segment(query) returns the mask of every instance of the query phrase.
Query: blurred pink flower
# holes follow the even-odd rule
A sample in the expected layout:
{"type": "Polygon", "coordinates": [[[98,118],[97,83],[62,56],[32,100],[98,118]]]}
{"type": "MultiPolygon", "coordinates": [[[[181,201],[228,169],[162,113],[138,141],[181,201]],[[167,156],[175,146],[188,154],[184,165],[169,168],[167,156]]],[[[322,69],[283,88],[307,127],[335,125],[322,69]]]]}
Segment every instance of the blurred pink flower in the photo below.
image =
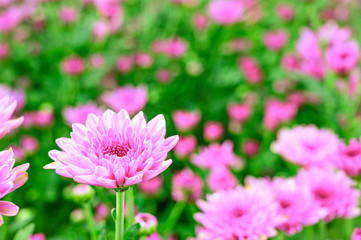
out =
{"type": "Polygon", "coordinates": [[[227,106],[227,111],[229,116],[233,121],[237,122],[242,123],[248,120],[248,119],[252,113],[252,111],[251,107],[247,104],[236,103],[232,103],[227,106]]]}
{"type": "Polygon", "coordinates": [[[69,106],[64,108],[63,113],[63,115],[65,119],[67,124],[70,126],[74,123],[78,123],[85,124],[86,121],[89,114],[93,113],[97,116],[99,116],[103,113],[103,109],[99,108],[96,104],[92,102],[88,102],[88,103],[83,105],[79,105],[75,107],[71,107],[69,106]]]}
{"type": "Polygon", "coordinates": [[[318,39],[316,35],[311,29],[308,28],[304,28],[302,32],[297,44],[297,50],[300,55],[304,58],[308,60],[316,60],[321,59],[321,50],[319,46],[318,39]]]}
{"type": "Polygon", "coordinates": [[[22,8],[15,5],[0,13],[0,32],[6,33],[11,31],[20,24],[23,19],[24,15],[24,12],[22,8]]]}
{"type": "Polygon", "coordinates": [[[103,39],[109,35],[111,30],[110,27],[109,23],[105,21],[99,20],[94,23],[92,32],[95,40],[98,41],[102,40],[103,39]]]}
{"type": "Polygon", "coordinates": [[[53,124],[54,120],[54,113],[52,109],[44,109],[37,111],[25,112],[24,115],[24,121],[23,126],[27,128],[34,127],[48,127],[53,124]]]}
{"type": "Polygon", "coordinates": [[[62,69],[65,73],[73,76],[80,75],[84,70],[84,63],[82,58],[78,57],[69,57],[65,59],[64,59],[62,63],[62,69]]]}
{"type": "Polygon", "coordinates": [[[265,191],[257,187],[252,187],[249,189],[238,187],[235,189],[224,191],[220,191],[207,196],[206,201],[201,200],[197,201],[197,205],[201,209],[202,213],[196,213],[194,217],[203,227],[198,234],[204,237],[199,239],[266,239],[275,236],[277,233],[275,229],[282,221],[278,214],[277,210],[278,206],[272,195],[269,191],[265,191]]]}
{"type": "Polygon", "coordinates": [[[177,59],[182,58],[185,53],[186,52],[188,47],[186,42],[183,40],[179,38],[171,38],[169,39],[168,39],[165,46],[166,46],[165,51],[164,53],[170,57],[177,59]]]}
{"type": "Polygon", "coordinates": [[[154,60],[153,58],[150,54],[142,52],[140,52],[135,55],[135,63],[139,66],[143,68],[147,68],[151,66],[153,64],[154,60]]]}
{"type": "Polygon", "coordinates": [[[194,129],[201,119],[201,113],[198,111],[191,111],[177,110],[173,112],[172,117],[173,120],[176,127],[178,131],[185,132],[194,129]]]}
{"type": "Polygon", "coordinates": [[[46,237],[44,233],[38,233],[36,234],[32,234],[29,238],[29,240],[46,240],[46,237]]]}
{"type": "Polygon", "coordinates": [[[12,152],[13,152],[14,158],[19,162],[20,162],[24,161],[26,153],[25,152],[23,148],[18,146],[19,145],[12,144],[8,147],[10,147],[12,152]]]}
{"type": "Polygon", "coordinates": [[[166,69],[158,69],[156,72],[156,78],[159,82],[164,83],[168,83],[172,81],[173,79],[173,75],[171,71],[166,69]]]}
{"type": "Polygon", "coordinates": [[[294,8],[291,6],[284,4],[278,4],[276,8],[276,13],[278,17],[286,21],[289,21],[293,19],[295,14],[294,8]]]}
{"type": "Polygon", "coordinates": [[[161,236],[157,233],[153,233],[147,237],[146,240],[162,240],[161,236]]]}
{"type": "MultiPolygon", "coordinates": [[[[30,164],[25,164],[18,166],[14,168],[15,161],[12,150],[5,150],[0,152],[0,200],[6,195],[11,192],[24,185],[28,178],[27,170],[30,164]]],[[[9,216],[14,216],[18,214],[19,208],[14,204],[10,202],[4,201],[0,201],[0,227],[4,223],[2,215],[9,216]]]]}
{"type": "Polygon", "coordinates": [[[203,132],[204,138],[208,141],[216,141],[220,140],[223,136],[224,132],[224,128],[221,122],[207,121],[204,125],[204,129],[203,132]]]}
{"type": "Polygon", "coordinates": [[[328,168],[324,169],[312,168],[309,170],[302,169],[296,177],[297,185],[298,187],[305,186],[310,188],[313,196],[313,202],[319,204],[323,208],[327,209],[327,215],[324,220],[328,222],[336,218],[352,218],[357,216],[361,213],[358,207],[359,190],[353,187],[354,184],[352,180],[347,177],[343,171],[336,172],[328,168]]]}
{"type": "Polygon", "coordinates": [[[91,66],[95,69],[101,68],[104,64],[105,60],[104,61],[104,56],[101,54],[93,54],[90,59],[91,66]]]}
{"type": "Polygon", "coordinates": [[[351,239],[352,240],[361,240],[361,228],[355,228],[352,234],[351,239]]]}
{"type": "Polygon", "coordinates": [[[201,198],[203,191],[203,182],[201,178],[194,173],[191,169],[187,168],[175,173],[174,174],[172,180],[172,198],[176,201],[193,201],[197,199],[201,198]]]}
{"type": "Polygon", "coordinates": [[[248,56],[244,56],[239,59],[239,67],[243,74],[247,82],[251,84],[256,84],[263,80],[263,74],[258,62],[253,58],[248,56]]]}
{"type": "Polygon", "coordinates": [[[296,180],[293,178],[284,179],[286,178],[275,178],[271,184],[272,191],[278,204],[278,211],[279,215],[286,217],[287,220],[277,227],[288,235],[293,235],[298,232],[302,230],[303,226],[307,226],[316,224],[320,220],[324,218],[327,214],[327,209],[321,208],[319,203],[314,201],[312,193],[308,187],[304,185],[298,187],[296,180]]]}
{"type": "Polygon", "coordinates": [[[333,21],[328,21],[326,24],[319,28],[317,35],[317,36],[320,40],[322,42],[326,43],[328,47],[331,47],[335,45],[335,44],[344,43],[344,42],[349,40],[352,34],[351,29],[338,27],[337,23],[333,21]]]}
{"type": "Polygon", "coordinates": [[[21,147],[28,153],[32,153],[36,152],[39,148],[39,143],[38,139],[30,135],[23,135],[20,140],[21,147]]]}
{"type": "Polygon", "coordinates": [[[352,98],[356,93],[359,85],[360,77],[360,73],[359,69],[354,69],[349,75],[349,94],[352,98]]]}
{"type": "Polygon", "coordinates": [[[287,53],[282,56],[281,65],[283,69],[291,71],[298,70],[299,70],[300,66],[300,61],[295,55],[289,54],[288,55],[287,53]]]}
{"type": "Polygon", "coordinates": [[[242,16],[243,11],[243,7],[240,1],[234,0],[213,0],[209,3],[208,8],[208,13],[210,17],[211,18],[217,23],[221,25],[231,25],[236,23],[240,21],[242,16]]]}
{"type": "Polygon", "coordinates": [[[287,32],[282,30],[278,30],[278,31],[267,31],[263,38],[264,43],[268,49],[275,51],[281,50],[287,43],[288,41],[288,34],[287,32]]]}
{"type": "Polygon", "coordinates": [[[68,24],[74,23],[78,18],[78,14],[77,10],[73,7],[69,6],[64,6],[60,9],[59,16],[60,18],[63,23],[68,24]]]}
{"type": "Polygon", "coordinates": [[[25,94],[23,91],[15,89],[13,89],[6,85],[0,84],[0,98],[2,98],[8,96],[10,100],[10,102],[16,101],[16,105],[15,112],[18,112],[22,110],[25,104],[26,100],[25,94]]]}
{"type": "Polygon", "coordinates": [[[93,114],[89,115],[85,125],[76,123],[72,125],[73,131],[70,138],[60,138],[56,141],[62,151],[54,150],[50,151],[49,156],[55,161],[45,166],[46,169],[55,169],[57,174],[70,178],[79,183],[105,187],[111,189],[122,188],[136,184],[151,179],[164,171],[172,162],[172,160],[166,160],[167,154],[176,144],[178,140],[178,136],[174,136],[164,139],[166,130],[164,117],[159,115],[147,123],[142,112],[138,113],[132,120],[129,115],[123,108],[118,114],[108,109],[102,116],[97,116],[93,114]]]}
{"type": "Polygon", "coordinates": [[[350,41],[352,42],[339,43],[334,45],[326,50],[326,60],[327,62],[334,71],[340,74],[345,74],[351,71],[357,64],[359,60],[359,49],[358,45],[356,41],[350,41]]]}
{"type": "Polygon", "coordinates": [[[16,108],[17,102],[15,101],[11,101],[9,97],[5,96],[6,97],[0,97],[0,139],[6,135],[8,133],[14,129],[19,127],[23,122],[24,118],[22,117],[16,118],[12,118],[12,116],[16,108]]]}
{"type": "Polygon", "coordinates": [[[139,185],[139,188],[141,192],[149,196],[153,196],[158,194],[161,190],[163,186],[163,177],[160,175],[157,176],[149,180],[141,182],[139,185]]]}
{"type": "Polygon", "coordinates": [[[243,161],[233,153],[233,142],[229,140],[223,142],[223,144],[215,143],[210,144],[208,147],[202,147],[199,153],[192,156],[191,161],[194,165],[202,168],[209,169],[216,168],[220,166],[225,166],[230,167],[238,164],[243,161]]]}
{"type": "Polygon", "coordinates": [[[338,149],[340,141],[336,135],[327,129],[319,129],[313,125],[308,125],[306,126],[297,126],[292,129],[285,128],[280,130],[278,133],[276,141],[272,143],[271,148],[273,152],[282,156],[286,160],[308,168],[311,167],[318,167],[323,168],[334,164],[332,159],[338,154],[338,149]]]}
{"type": "Polygon", "coordinates": [[[110,209],[107,205],[103,203],[99,203],[95,208],[95,221],[99,223],[100,222],[106,219],[110,214],[110,209]]]}
{"type": "Polygon", "coordinates": [[[340,169],[344,171],[347,174],[351,176],[356,176],[361,174],[361,146],[359,142],[355,139],[351,139],[348,146],[342,142],[339,143],[339,150],[338,154],[334,156],[335,166],[340,169]]]}
{"type": "Polygon", "coordinates": [[[276,99],[268,99],[266,103],[265,112],[263,122],[266,127],[267,128],[271,130],[275,130],[280,124],[287,123],[291,121],[294,118],[298,111],[298,106],[295,104],[291,102],[283,102],[276,99]]]}
{"type": "Polygon", "coordinates": [[[254,139],[250,139],[250,140],[245,141],[242,146],[242,151],[243,151],[245,155],[249,156],[253,156],[259,153],[260,145],[259,141],[258,141],[254,139]]]}
{"type": "Polygon", "coordinates": [[[10,50],[7,44],[5,43],[1,43],[0,41],[0,60],[7,58],[9,56],[10,50]]]}
{"type": "Polygon", "coordinates": [[[199,30],[202,31],[200,30],[205,30],[207,28],[208,24],[208,19],[206,15],[201,13],[200,13],[193,15],[192,23],[195,29],[199,30]]]}
{"type": "Polygon", "coordinates": [[[211,191],[215,192],[223,190],[228,190],[234,188],[237,184],[237,180],[233,174],[229,171],[227,167],[223,166],[219,166],[211,169],[207,179],[207,183],[211,191]]]}
{"type": "Polygon", "coordinates": [[[119,57],[116,63],[116,69],[121,73],[128,73],[133,69],[134,63],[134,57],[132,56],[123,56],[119,57]]]}
{"type": "Polygon", "coordinates": [[[197,145],[197,140],[195,136],[190,135],[188,136],[181,136],[177,144],[174,148],[174,152],[177,157],[183,159],[181,158],[186,158],[190,156],[190,155],[195,149],[197,145]]]}
{"type": "Polygon", "coordinates": [[[121,109],[125,109],[129,114],[133,115],[138,112],[144,108],[148,100],[148,95],[146,86],[141,85],[136,87],[129,85],[125,85],[127,86],[116,88],[111,92],[103,93],[100,97],[102,102],[109,106],[111,108],[116,111],[120,111],[121,109]]]}
{"type": "Polygon", "coordinates": [[[139,233],[142,235],[148,235],[154,232],[155,232],[158,222],[157,218],[155,216],[148,213],[138,213],[135,217],[135,222],[140,224],[140,228],[139,233]]]}

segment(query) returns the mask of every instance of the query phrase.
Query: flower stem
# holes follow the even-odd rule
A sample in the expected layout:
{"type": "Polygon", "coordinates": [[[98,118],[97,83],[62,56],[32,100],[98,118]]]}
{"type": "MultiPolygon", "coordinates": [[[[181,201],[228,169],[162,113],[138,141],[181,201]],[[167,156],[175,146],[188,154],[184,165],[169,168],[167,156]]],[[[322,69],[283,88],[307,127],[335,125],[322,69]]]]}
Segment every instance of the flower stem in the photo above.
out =
{"type": "Polygon", "coordinates": [[[177,201],[169,215],[166,221],[165,221],[167,225],[164,229],[164,232],[167,233],[172,229],[173,229],[178,220],[182,213],[187,203],[186,201],[177,201]]]}
{"type": "Polygon", "coordinates": [[[83,208],[85,213],[87,222],[90,230],[91,240],[95,240],[97,239],[97,235],[95,226],[94,219],[92,212],[91,207],[89,202],[83,204],[83,208]]]}
{"type": "Polygon", "coordinates": [[[124,206],[125,192],[119,191],[118,191],[116,193],[116,218],[115,225],[116,229],[115,234],[115,240],[123,240],[124,232],[124,206]]]}
{"type": "Polygon", "coordinates": [[[134,223],[134,199],[133,188],[130,188],[126,193],[127,212],[126,223],[126,229],[129,229],[134,223]]]}
{"type": "Polygon", "coordinates": [[[319,229],[320,238],[318,239],[323,240],[325,240],[327,236],[327,227],[325,223],[326,222],[320,221],[318,225],[319,229]]]}

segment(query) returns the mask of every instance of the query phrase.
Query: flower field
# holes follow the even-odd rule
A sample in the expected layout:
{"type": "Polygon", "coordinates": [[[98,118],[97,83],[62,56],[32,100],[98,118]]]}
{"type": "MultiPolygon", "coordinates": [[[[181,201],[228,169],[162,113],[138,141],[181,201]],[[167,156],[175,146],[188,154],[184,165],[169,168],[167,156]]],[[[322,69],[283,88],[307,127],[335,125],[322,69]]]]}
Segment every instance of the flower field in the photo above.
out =
{"type": "Polygon", "coordinates": [[[0,240],[139,240],[294,240],[361,240],[360,194],[361,186],[361,87],[360,83],[361,2],[357,0],[114,0],[0,0],[0,240]]]}

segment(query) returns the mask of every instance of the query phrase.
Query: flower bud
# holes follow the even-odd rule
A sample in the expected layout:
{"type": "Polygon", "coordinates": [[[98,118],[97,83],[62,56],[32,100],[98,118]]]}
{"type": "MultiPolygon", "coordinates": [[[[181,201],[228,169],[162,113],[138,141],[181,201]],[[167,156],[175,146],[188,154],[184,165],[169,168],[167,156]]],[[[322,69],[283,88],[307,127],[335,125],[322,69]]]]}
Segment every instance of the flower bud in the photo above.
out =
{"type": "Polygon", "coordinates": [[[72,197],[74,201],[79,202],[87,202],[91,200],[95,194],[95,190],[89,185],[81,184],[79,184],[73,188],[72,193],[72,197]]]}
{"type": "Polygon", "coordinates": [[[138,213],[135,218],[136,223],[139,223],[141,226],[140,231],[140,235],[147,236],[148,236],[154,232],[155,232],[158,224],[158,222],[155,216],[152,215],[147,213],[138,213]]]}

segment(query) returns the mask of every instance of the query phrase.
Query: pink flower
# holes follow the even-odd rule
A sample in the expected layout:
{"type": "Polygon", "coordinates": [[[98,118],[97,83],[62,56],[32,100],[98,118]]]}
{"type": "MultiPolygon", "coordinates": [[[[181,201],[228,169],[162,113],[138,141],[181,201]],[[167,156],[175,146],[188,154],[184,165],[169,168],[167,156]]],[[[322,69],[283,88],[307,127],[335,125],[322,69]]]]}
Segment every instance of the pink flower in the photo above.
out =
{"type": "Polygon", "coordinates": [[[95,221],[99,223],[100,222],[104,220],[110,215],[110,211],[109,207],[105,204],[104,203],[100,203],[96,206],[95,211],[95,221]]]}
{"type": "Polygon", "coordinates": [[[170,57],[177,59],[182,58],[185,53],[186,52],[188,47],[185,41],[179,38],[172,38],[167,40],[165,51],[164,53],[170,57]]]}
{"type": "Polygon", "coordinates": [[[15,101],[10,101],[9,97],[5,96],[6,97],[0,97],[0,140],[6,134],[13,130],[13,129],[17,128],[22,124],[24,119],[23,117],[17,118],[12,118],[12,116],[16,108],[17,102],[15,101]]]}
{"type": "Polygon", "coordinates": [[[359,60],[359,49],[358,45],[356,41],[350,41],[352,42],[342,43],[336,44],[326,50],[326,60],[327,62],[333,70],[340,74],[344,74],[347,73],[353,69],[357,64],[359,60]]]}
{"type": "Polygon", "coordinates": [[[134,87],[130,85],[126,85],[126,86],[114,89],[112,92],[104,93],[101,96],[101,101],[107,105],[111,108],[116,111],[120,111],[121,109],[125,109],[129,114],[133,115],[138,112],[144,108],[148,100],[148,96],[146,87],[142,85],[138,86],[139,87],[134,87]]]}
{"type": "Polygon", "coordinates": [[[190,155],[195,149],[197,145],[197,140],[195,136],[190,135],[188,136],[181,136],[177,144],[174,148],[174,152],[177,157],[183,159],[181,158],[186,158],[190,156],[190,155]]]}
{"type": "Polygon", "coordinates": [[[82,58],[78,57],[67,57],[62,63],[62,68],[64,72],[70,75],[75,76],[80,75],[84,70],[84,63],[82,58]]]}
{"type": "Polygon", "coordinates": [[[355,228],[352,234],[351,239],[352,240],[361,240],[361,228],[355,228]]]}
{"type": "Polygon", "coordinates": [[[150,54],[146,53],[140,52],[135,55],[135,63],[139,66],[143,68],[147,68],[151,66],[152,65],[154,61],[153,57],[150,54]]]}
{"type": "Polygon", "coordinates": [[[349,96],[353,97],[356,93],[359,83],[360,77],[360,73],[359,69],[356,69],[352,71],[349,76],[349,96]]]}
{"type": "Polygon", "coordinates": [[[189,111],[177,110],[172,114],[172,118],[176,127],[178,131],[185,132],[194,129],[195,127],[199,122],[201,118],[201,113],[198,111],[189,111]]]}
{"type": "Polygon", "coordinates": [[[1,43],[0,41],[0,60],[7,58],[9,55],[10,50],[9,49],[8,45],[5,43],[1,43]]]}
{"type": "Polygon", "coordinates": [[[320,40],[325,43],[330,47],[334,46],[334,45],[339,43],[343,43],[349,40],[352,34],[351,29],[338,27],[337,23],[332,21],[329,21],[323,26],[319,29],[317,35],[320,40]]]}
{"type": "Polygon", "coordinates": [[[283,48],[288,41],[288,33],[284,31],[280,30],[276,31],[270,31],[265,34],[263,38],[264,44],[267,45],[265,46],[271,50],[276,51],[277,51],[283,48]]]}
{"type": "Polygon", "coordinates": [[[232,103],[228,105],[227,110],[229,116],[233,121],[241,123],[245,122],[250,116],[252,112],[252,110],[250,106],[246,104],[234,103],[232,103]]]}
{"type": "Polygon", "coordinates": [[[220,191],[207,196],[206,201],[201,200],[197,201],[197,205],[201,209],[202,213],[196,213],[194,217],[202,226],[201,230],[198,234],[203,237],[198,239],[220,239],[224,240],[241,239],[266,239],[275,236],[277,232],[275,229],[282,221],[278,215],[278,205],[275,201],[270,191],[264,191],[256,186],[249,189],[238,187],[235,189],[224,191],[220,191]]]}
{"type": "Polygon", "coordinates": [[[28,112],[24,113],[24,127],[28,127],[27,128],[35,126],[38,127],[48,127],[53,124],[54,120],[54,114],[53,109],[41,109],[43,110],[28,112]]]}
{"type": "Polygon", "coordinates": [[[18,7],[15,5],[0,13],[0,32],[6,33],[11,31],[20,24],[24,17],[24,10],[20,7],[18,7]]]}
{"type": "Polygon", "coordinates": [[[129,73],[132,69],[134,65],[134,60],[133,56],[123,56],[119,57],[116,63],[116,69],[121,73],[129,73]]]}
{"type": "Polygon", "coordinates": [[[214,0],[209,3],[208,8],[208,12],[210,17],[217,23],[221,25],[231,25],[236,23],[240,21],[243,11],[243,7],[240,1],[234,0],[214,0]]]}
{"type": "Polygon", "coordinates": [[[327,210],[320,207],[320,204],[314,201],[312,193],[308,187],[304,185],[298,186],[296,180],[293,178],[286,179],[282,178],[276,178],[271,182],[272,191],[275,197],[278,204],[278,210],[279,214],[287,218],[285,222],[278,226],[279,229],[283,231],[288,235],[292,235],[302,230],[303,226],[307,226],[315,224],[320,220],[324,218],[327,214],[327,210]]]}
{"type": "Polygon", "coordinates": [[[293,19],[294,17],[294,11],[293,7],[283,4],[279,4],[276,9],[276,13],[278,17],[286,21],[289,21],[293,19]]]}
{"type": "Polygon", "coordinates": [[[297,70],[299,70],[300,66],[300,62],[298,58],[295,56],[290,54],[286,54],[284,55],[283,56],[281,62],[282,67],[286,70],[292,71],[297,70]]]}
{"type": "Polygon", "coordinates": [[[207,28],[208,24],[208,20],[206,15],[200,13],[193,16],[193,18],[192,23],[195,29],[200,30],[205,30],[207,28]]]}
{"type": "Polygon", "coordinates": [[[253,139],[252,139],[245,141],[242,147],[242,149],[245,155],[249,156],[253,156],[259,153],[260,145],[258,141],[253,139]]]}
{"type": "Polygon", "coordinates": [[[321,50],[319,46],[317,37],[316,35],[311,29],[305,28],[302,32],[297,44],[297,50],[300,55],[304,58],[308,60],[315,60],[321,59],[321,50]]]}
{"type": "Polygon", "coordinates": [[[314,166],[323,168],[333,164],[332,158],[338,154],[338,149],[340,141],[335,134],[326,129],[318,129],[313,125],[309,125],[307,126],[297,126],[292,129],[281,129],[277,136],[277,140],[271,144],[271,148],[273,152],[282,156],[286,160],[308,168],[314,166]]]}
{"type": "Polygon", "coordinates": [[[163,186],[163,177],[160,175],[157,176],[149,180],[141,182],[139,185],[139,188],[141,192],[149,196],[153,196],[158,194],[161,190],[163,186]]]}
{"type": "Polygon", "coordinates": [[[356,176],[361,174],[361,146],[359,142],[355,139],[351,139],[348,146],[341,142],[339,144],[339,150],[338,154],[334,157],[336,167],[342,170],[347,174],[351,176],[356,176]]]}
{"type": "Polygon", "coordinates": [[[91,66],[95,69],[101,68],[104,64],[105,61],[103,55],[101,54],[96,54],[92,55],[90,60],[91,66]]]}
{"type": "Polygon", "coordinates": [[[202,196],[203,188],[203,184],[202,179],[198,176],[190,169],[186,168],[178,172],[173,175],[172,184],[172,198],[176,201],[193,201],[200,198],[202,196]]]}
{"type": "Polygon", "coordinates": [[[155,231],[158,224],[157,218],[154,216],[148,213],[138,213],[135,217],[135,222],[140,224],[140,232],[139,230],[140,235],[149,235],[155,231]]]}
{"type": "Polygon", "coordinates": [[[79,105],[75,107],[65,107],[63,113],[63,115],[68,125],[70,126],[74,123],[78,123],[85,124],[86,121],[89,114],[94,114],[97,116],[101,115],[104,111],[95,104],[96,103],[90,102],[84,105],[79,105]]]}
{"type": "MultiPolygon", "coordinates": [[[[24,185],[28,178],[27,170],[30,164],[25,164],[18,166],[14,168],[15,160],[13,154],[11,150],[0,151],[0,200],[6,195],[11,192],[24,185]]],[[[14,216],[18,214],[19,208],[14,204],[10,202],[4,201],[0,201],[0,226],[4,224],[2,215],[9,216],[14,216]]]]}
{"type": "Polygon", "coordinates": [[[361,213],[358,207],[358,199],[360,194],[358,189],[351,187],[354,185],[353,181],[346,176],[342,171],[335,172],[331,169],[323,169],[313,168],[309,170],[304,169],[299,172],[296,178],[297,184],[298,187],[306,185],[305,186],[310,188],[313,196],[313,202],[320,204],[321,207],[327,209],[327,215],[324,219],[329,222],[335,218],[352,218],[357,216],[361,213]]]}
{"type": "Polygon", "coordinates": [[[26,100],[25,93],[19,90],[10,88],[9,86],[0,84],[0,98],[2,98],[8,96],[10,100],[10,102],[16,101],[16,105],[15,112],[18,112],[22,110],[25,104],[26,100]]]}
{"type": "Polygon", "coordinates": [[[103,39],[109,35],[111,30],[108,22],[99,20],[94,23],[92,32],[95,40],[98,41],[99,41],[103,39]]]}
{"type": "Polygon", "coordinates": [[[20,140],[21,147],[28,153],[33,153],[37,151],[39,147],[39,142],[35,137],[28,135],[23,135],[20,140]]]}
{"type": "Polygon", "coordinates": [[[234,176],[227,168],[223,166],[219,166],[219,167],[212,168],[209,175],[207,179],[207,183],[211,191],[215,192],[223,190],[226,190],[234,188],[237,184],[237,180],[234,176]]]}
{"type": "Polygon", "coordinates": [[[158,69],[156,72],[156,78],[159,82],[164,83],[168,83],[172,81],[173,79],[173,75],[171,71],[166,69],[158,69]]]}
{"type": "Polygon", "coordinates": [[[263,122],[267,129],[274,130],[281,124],[289,122],[294,118],[298,111],[298,106],[295,104],[291,102],[283,102],[276,99],[268,99],[266,105],[264,118],[263,122]]]}
{"type": "Polygon", "coordinates": [[[29,238],[29,240],[46,240],[46,237],[44,233],[38,233],[36,234],[32,234],[29,238]]]}
{"type": "Polygon", "coordinates": [[[147,124],[142,112],[138,113],[132,120],[129,115],[123,108],[118,114],[110,110],[105,111],[102,116],[97,116],[93,114],[89,115],[85,125],[77,123],[73,124],[73,131],[70,138],[59,138],[56,142],[62,151],[54,150],[50,151],[49,156],[55,161],[45,166],[46,169],[56,169],[56,173],[62,176],[72,178],[75,182],[86,184],[105,187],[110,189],[123,188],[151,179],[167,169],[172,162],[171,160],[165,160],[168,152],[175,146],[178,140],[178,136],[174,136],[164,139],[166,130],[164,117],[160,114],[147,124]]]}
{"type": "Polygon", "coordinates": [[[162,240],[161,236],[157,233],[153,233],[147,237],[146,240],[162,240]]]}
{"type": "Polygon", "coordinates": [[[78,18],[78,14],[77,10],[73,7],[67,6],[63,6],[60,10],[60,11],[59,15],[62,22],[66,24],[70,24],[75,22],[78,18]]]}
{"type": "Polygon", "coordinates": [[[233,149],[233,144],[229,139],[222,144],[214,143],[206,147],[201,148],[200,153],[192,156],[191,160],[193,164],[201,168],[210,169],[221,166],[226,166],[228,167],[236,165],[240,162],[242,162],[242,160],[234,154],[233,149]]]}
{"type": "Polygon", "coordinates": [[[223,136],[224,132],[224,128],[222,124],[223,123],[217,122],[209,121],[205,123],[203,132],[204,138],[208,141],[216,141],[220,140],[223,136]]]}
{"type": "Polygon", "coordinates": [[[259,65],[257,61],[251,57],[247,56],[246,56],[239,58],[239,67],[243,74],[247,82],[251,84],[256,84],[263,80],[263,74],[259,65]]]}

